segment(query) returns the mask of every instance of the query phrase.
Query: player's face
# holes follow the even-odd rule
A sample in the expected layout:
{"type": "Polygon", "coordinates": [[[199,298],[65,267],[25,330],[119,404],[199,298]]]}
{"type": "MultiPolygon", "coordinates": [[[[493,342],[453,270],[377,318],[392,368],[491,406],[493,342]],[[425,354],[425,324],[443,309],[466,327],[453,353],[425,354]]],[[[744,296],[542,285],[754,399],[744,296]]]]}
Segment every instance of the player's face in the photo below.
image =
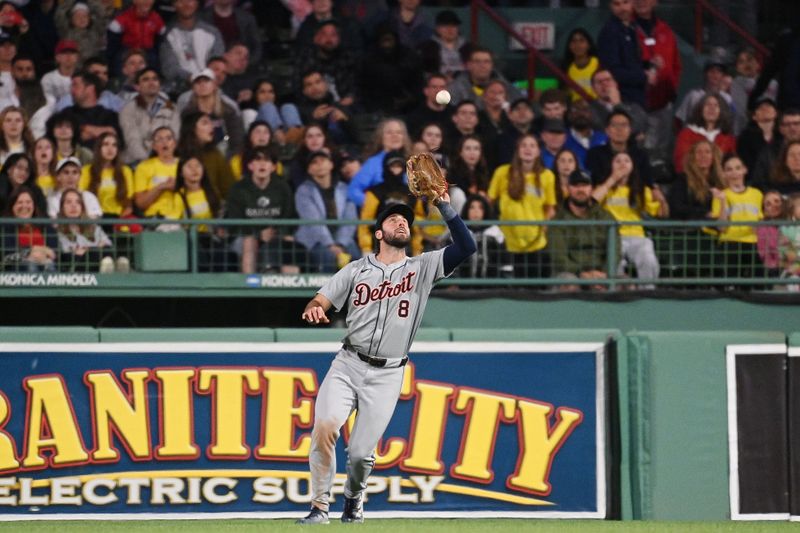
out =
{"type": "Polygon", "coordinates": [[[409,243],[411,239],[411,234],[408,222],[401,214],[393,214],[385,219],[382,225],[381,234],[378,238],[390,246],[397,248],[405,248],[409,243]]]}

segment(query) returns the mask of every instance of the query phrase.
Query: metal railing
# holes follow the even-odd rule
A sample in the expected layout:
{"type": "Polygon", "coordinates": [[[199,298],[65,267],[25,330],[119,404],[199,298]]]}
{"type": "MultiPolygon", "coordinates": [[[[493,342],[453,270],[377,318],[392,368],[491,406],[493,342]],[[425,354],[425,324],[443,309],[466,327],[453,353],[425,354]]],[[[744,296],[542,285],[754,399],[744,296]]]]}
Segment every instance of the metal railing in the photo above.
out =
{"type": "Polygon", "coordinates": [[[527,55],[527,67],[528,97],[533,99],[536,64],[537,61],[546,66],[554,75],[587,102],[593,100],[583,87],[570,78],[564,71],[544,54],[534,47],[499,14],[482,0],[471,0],[471,40],[475,43],[479,42],[479,16],[482,11],[505,32],[525,48],[527,55]]]}
{"type": "Polygon", "coordinates": [[[737,24],[728,16],[707,0],[695,0],[695,51],[701,54],[703,47],[704,25],[703,16],[705,11],[726,26],[751,46],[757,53],[761,61],[769,57],[770,53],[768,49],[746,30],[737,24]]]}
{"type": "MultiPolygon", "coordinates": [[[[757,244],[720,241],[717,232],[732,227],[766,228],[773,233],[782,227],[798,225],[792,221],[734,222],[646,220],[639,222],[594,221],[486,221],[470,223],[479,251],[442,283],[470,287],[540,287],[558,291],[614,291],[663,287],[674,289],[749,289],[792,292],[800,286],[800,279],[787,276],[779,249],[767,250],[772,255],[762,259],[757,244]],[[523,238],[535,239],[540,232],[546,236],[547,246],[533,253],[512,253],[499,237],[501,230],[521,232],[523,238]],[[631,239],[623,235],[638,227],[644,228],[644,240],[631,239]]],[[[137,234],[129,232],[131,220],[83,220],[78,225],[100,225],[109,236],[110,246],[89,249],[80,254],[60,250],[56,229],[61,221],[39,219],[30,222],[40,229],[45,245],[54,252],[48,260],[20,245],[17,220],[0,218],[0,272],[106,273],[116,278],[126,275],[115,271],[122,256],[133,273],[150,272],[174,275],[205,273],[242,273],[242,236],[258,235],[259,249],[253,274],[317,276],[335,271],[337,267],[326,270],[323,261],[292,238],[298,226],[318,226],[320,221],[300,220],[135,220],[144,230],[137,234]],[[263,243],[260,233],[267,223],[283,236],[263,243]]],[[[443,247],[450,241],[443,237],[446,228],[441,222],[421,221],[415,224],[414,248],[428,250],[443,247]]],[[[366,225],[365,221],[325,221],[327,227],[366,225]]],[[[351,257],[338,257],[343,263],[351,257]]]]}

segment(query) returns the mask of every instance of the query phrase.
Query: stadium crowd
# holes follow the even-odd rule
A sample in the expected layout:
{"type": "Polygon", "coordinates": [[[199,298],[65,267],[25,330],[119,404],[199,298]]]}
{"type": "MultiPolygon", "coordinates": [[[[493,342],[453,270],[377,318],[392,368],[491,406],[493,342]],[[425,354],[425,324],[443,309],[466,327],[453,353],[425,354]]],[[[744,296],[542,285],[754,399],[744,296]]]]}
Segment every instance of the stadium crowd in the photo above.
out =
{"type": "MultiPolygon", "coordinates": [[[[653,218],[708,221],[708,226],[682,229],[686,258],[701,276],[800,276],[800,226],[716,226],[716,221],[798,220],[800,209],[800,30],[784,36],[766,63],[747,47],[731,58],[711,55],[704,67],[703,84],[677,98],[682,71],[675,33],[658,15],[657,0],[612,0],[600,11],[607,19],[596,37],[580,27],[570,31],[561,65],[574,84],[542,91],[532,101],[499,70],[491,50],[462,36],[463,21],[451,10],[439,10],[430,21],[417,0],[284,0],[277,2],[222,0],[0,0],[0,248],[3,270],[30,271],[89,268],[106,272],[131,270],[130,233],[142,230],[137,219],[160,218],[159,231],[175,231],[183,219],[226,219],[264,221],[260,226],[198,226],[201,270],[330,272],[374,248],[371,226],[331,224],[327,221],[372,220],[382,207],[393,202],[409,202],[420,220],[435,220],[437,213],[408,194],[404,162],[411,153],[432,152],[447,173],[452,202],[466,220],[533,221],[531,225],[472,225],[481,250],[462,275],[603,279],[611,263],[646,280],[659,278],[661,266],[653,232],[635,223],[653,218]],[[609,251],[606,226],[535,225],[535,221],[620,221],[618,249],[609,251]],[[269,45],[282,30],[288,36],[285,57],[270,57],[279,47],[269,45]],[[270,225],[274,219],[320,220],[320,224],[270,225]],[[36,225],[25,219],[58,218],[58,225],[36,225]],[[452,97],[448,105],[438,103],[435,95],[446,88],[452,97]],[[721,253],[724,271],[708,266],[721,253]],[[107,224],[102,219],[129,219],[127,224],[107,224]]],[[[441,247],[448,237],[444,225],[415,226],[412,253],[441,247]]]]}

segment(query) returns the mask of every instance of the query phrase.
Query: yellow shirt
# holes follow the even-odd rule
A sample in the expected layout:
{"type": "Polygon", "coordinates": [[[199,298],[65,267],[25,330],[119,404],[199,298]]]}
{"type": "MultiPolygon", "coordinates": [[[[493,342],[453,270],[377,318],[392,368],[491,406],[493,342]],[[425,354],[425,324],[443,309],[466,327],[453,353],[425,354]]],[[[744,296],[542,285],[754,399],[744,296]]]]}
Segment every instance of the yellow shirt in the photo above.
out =
{"type": "MultiPolygon", "coordinates": [[[[189,218],[194,219],[202,219],[209,220],[214,218],[211,208],[204,191],[200,189],[195,191],[185,191],[186,203],[188,203],[188,210],[189,218]]],[[[169,218],[185,218],[187,214],[186,206],[182,196],[178,193],[174,194],[175,202],[175,212],[169,218]]],[[[205,225],[199,225],[197,231],[206,233],[210,229],[205,225]]]]}
{"type": "MultiPolygon", "coordinates": [[[[136,168],[134,176],[134,193],[145,192],[166,181],[177,176],[177,172],[178,160],[171,164],[166,164],[160,161],[156,156],[141,162],[136,168]]],[[[163,191],[156,201],[145,210],[144,215],[148,217],[159,215],[166,216],[173,212],[174,208],[173,192],[169,191],[163,191]]]]}
{"type": "MultiPolygon", "coordinates": [[[[555,175],[549,170],[545,169],[539,176],[538,185],[534,174],[530,173],[525,176],[526,188],[524,195],[520,200],[513,200],[508,193],[508,188],[510,165],[506,164],[497,168],[492,178],[488,193],[489,197],[499,206],[499,220],[545,220],[545,206],[556,206],[555,175]]],[[[545,248],[547,243],[545,231],[541,226],[525,225],[499,227],[504,235],[508,251],[516,253],[534,252],[545,248]]]]}
{"type": "MultiPolygon", "coordinates": [[[[660,206],[659,202],[654,200],[652,195],[652,191],[649,187],[645,187],[644,192],[644,210],[635,206],[631,206],[629,200],[630,188],[626,185],[622,185],[611,189],[600,204],[618,221],[626,222],[642,220],[641,215],[643,212],[651,216],[657,216],[660,206]]],[[[625,225],[620,227],[619,233],[621,236],[640,237],[645,237],[644,227],[636,225],[625,225]]]]}
{"type": "MultiPolygon", "coordinates": [[[[114,179],[112,168],[107,168],[102,170],[100,183],[97,190],[96,195],[100,203],[103,213],[107,214],[120,215],[126,207],[116,199],[117,189],[117,185],[114,179]]],[[[132,199],[134,190],[133,178],[133,174],[129,166],[122,166],[123,178],[126,185],[126,198],[132,199]]],[[[91,165],[83,166],[78,188],[83,191],[88,191],[91,178],[91,165]]]]}
{"type": "MultiPolygon", "coordinates": [[[[567,70],[568,77],[574,81],[584,89],[592,98],[596,98],[596,94],[591,87],[591,78],[594,73],[599,67],[599,61],[597,57],[592,56],[586,66],[582,68],[577,67],[575,63],[571,63],[567,70]]],[[[573,101],[581,99],[577,92],[570,90],[570,94],[573,101]]]]}
{"type": "Polygon", "coordinates": [[[50,195],[56,188],[56,184],[54,176],[48,174],[36,177],[36,184],[42,191],[46,197],[50,195]]]}
{"type": "MultiPolygon", "coordinates": [[[[728,221],[758,221],[763,219],[762,205],[763,201],[763,193],[752,187],[746,187],[743,192],[737,193],[728,188],[723,190],[726,200],[728,221]]],[[[753,226],[729,226],[720,228],[719,241],[726,242],[758,243],[757,235],[753,226]]],[[[721,210],[721,203],[715,198],[712,202],[712,217],[719,217],[721,210]]]]}

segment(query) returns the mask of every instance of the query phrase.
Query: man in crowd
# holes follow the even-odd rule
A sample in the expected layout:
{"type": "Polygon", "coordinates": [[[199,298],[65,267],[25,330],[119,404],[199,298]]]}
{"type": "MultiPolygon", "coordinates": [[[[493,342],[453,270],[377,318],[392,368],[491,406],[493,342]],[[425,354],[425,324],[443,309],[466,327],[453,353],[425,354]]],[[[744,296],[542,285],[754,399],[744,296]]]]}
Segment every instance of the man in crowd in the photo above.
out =
{"type": "Polygon", "coordinates": [[[190,78],[206,68],[209,58],[216,56],[221,56],[224,52],[224,40],[217,27],[198,19],[198,0],[174,0],[175,18],[168,28],[160,49],[160,59],[165,88],[170,94],[178,93],[187,88],[190,78]]]}
{"type": "Polygon", "coordinates": [[[352,52],[344,48],[341,44],[340,32],[337,24],[332,19],[319,24],[314,36],[313,44],[305,48],[299,52],[295,62],[295,87],[299,92],[302,88],[301,75],[314,69],[323,74],[336,101],[345,106],[353,105],[355,101],[356,73],[356,59],[352,52]]]}
{"type": "Polygon", "coordinates": [[[598,57],[601,64],[612,72],[614,79],[618,82],[622,100],[644,106],[646,85],[655,81],[655,72],[644,70],[641,52],[639,48],[634,18],[633,0],[610,0],[609,4],[612,15],[600,31],[597,40],[598,57]]]}
{"type": "Polygon", "coordinates": [[[533,126],[535,114],[531,105],[527,98],[520,98],[511,103],[507,115],[509,124],[507,124],[501,133],[496,138],[494,142],[494,149],[487,154],[487,158],[492,166],[495,167],[504,164],[510,163],[514,153],[517,141],[522,135],[533,132],[533,126]]]}
{"type": "Polygon", "coordinates": [[[639,104],[622,102],[619,87],[611,71],[605,68],[599,68],[591,77],[592,88],[598,98],[590,103],[592,114],[592,127],[596,130],[604,130],[609,114],[616,109],[623,109],[631,118],[634,137],[643,136],[647,126],[647,116],[643,108],[639,104]]]}
{"type": "Polygon", "coordinates": [[[452,102],[455,106],[465,100],[473,100],[479,107],[483,106],[481,97],[488,83],[496,79],[501,80],[506,87],[506,94],[508,99],[515,100],[523,95],[509,83],[499,72],[495,71],[493,57],[490,50],[476,45],[470,51],[465,63],[466,70],[457,74],[449,85],[449,89],[452,98],[452,102]]]}
{"type": "Polygon", "coordinates": [[[261,60],[262,54],[262,46],[260,36],[261,32],[253,15],[247,11],[235,6],[237,0],[213,0],[210,6],[201,13],[200,18],[207,23],[214,26],[219,32],[223,40],[224,47],[229,48],[235,43],[243,43],[249,51],[249,66],[257,66],[261,60]]]}
{"type": "Polygon", "coordinates": [[[118,119],[118,114],[100,105],[98,99],[103,84],[97,76],[87,71],[83,71],[74,75],[72,79],[71,93],[74,104],[64,110],[75,116],[78,126],[80,143],[88,148],[93,148],[96,139],[105,132],[111,132],[116,134],[122,144],[123,138],[118,119]]]}
{"type": "Polygon", "coordinates": [[[420,46],[419,51],[423,59],[423,67],[425,72],[432,73],[437,72],[443,74],[449,82],[454,76],[465,69],[461,54],[465,51],[466,42],[459,32],[461,21],[454,11],[444,10],[438,13],[435,20],[434,34],[431,39],[425,42],[420,46]]]}
{"type": "Polygon", "coordinates": [[[607,135],[601,130],[596,130],[592,128],[592,113],[589,105],[586,101],[581,99],[573,102],[567,114],[569,126],[568,134],[565,147],[573,151],[576,155],[582,168],[585,167],[586,156],[589,149],[607,143],[608,139],[607,135]]]}
{"type": "Polygon", "coordinates": [[[541,138],[540,155],[542,162],[546,168],[553,168],[553,164],[559,151],[564,148],[567,138],[567,129],[563,120],[555,119],[546,119],[543,124],[541,134],[541,138]]]}
{"type": "Polygon", "coordinates": [[[364,47],[363,33],[360,24],[352,18],[339,16],[334,13],[333,0],[311,0],[311,11],[299,26],[295,39],[295,47],[298,51],[313,44],[314,35],[320,24],[329,20],[333,20],[341,30],[342,46],[358,54],[362,52],[364,47]]]}
{"type": "MultiPolygon", "coordinates": [[[[607,279],[608,256],[607,241],[608,230],[606,226],[595,225],[589,226],[579,226],[559,225],[550,228],[548,232],[548,245],[553,264],[553,271],[560,279],[607,279]]],[[[569,175],[567,189],[569,194],[558,208],[554,220],[567,221],[585,221],[614,222],[613,216],[599,205],[592,197],[592,178],[584,171],[577,169],[569,175]]],[[[566,291],[575,291],[580,289],[575,285],[565,285],[560,288],[566,291]]],[[[616,257],[611,263],[616,266],[616,257]]]]}
{"type": "Polygon", "coordinates": [[[442,74],[435,73],[428,76],[423,91],[423,101],[406,118],[406,122],[408,129],[412,136],[416,136],[424,125],[434,122],[440,125],[444,131],[449,121],[450,116],[450,112],[446,104],[441,104],[436,101],[436,95],[441,91],[447,89],[447,78],[442,74]]]}
{"type": "Polygon", "coordinates": [[[169,127],[171,131],[176,132],[180,131],[180,116],[174,104],[160,92],[160,75],[156,69],[149,67],[143,69],[136,74],[135,83],[138,91],[137,96],[125,105],[119,115],[120,125],[124,134],[125,146],[123,153],[123,161],[127,164],[134,164],[149,157],[152,147],[153,133],[160,127],[164,126],[169,127]]]}
{"type": "MultiPolygon", "coordinates": [[[[83,69],[88,72],[96,76],[101,81],[101,91],[98,100],[98,104],[113,112],[120,112],[125,102],[117,95],[107,89],[109,78],[109,70],[106,60],[100,57],[91,57],[85,63],[83,69]]],[[[73,105],[74,101],[72,95],[68,94],[61,98],[56,104],[55,112],[61,111],[73,105]]]]}

